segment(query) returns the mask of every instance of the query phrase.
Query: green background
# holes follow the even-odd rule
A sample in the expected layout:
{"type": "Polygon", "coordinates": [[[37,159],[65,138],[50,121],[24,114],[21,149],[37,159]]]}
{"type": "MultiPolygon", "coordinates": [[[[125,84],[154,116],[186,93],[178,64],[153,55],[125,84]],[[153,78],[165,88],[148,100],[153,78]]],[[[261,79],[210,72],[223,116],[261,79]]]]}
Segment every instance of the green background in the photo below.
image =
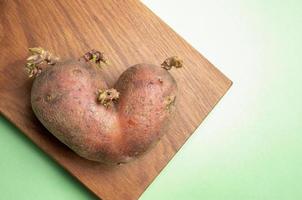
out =
{"type": "MultiPolygon", "coordinates": [[[[224,1],[152,1],[143,1],[157,14],[231,79],[235,82],[230,90],[183,147],[142,196],[141,200],[163,199],[168,200],[251,200],[297,200],[302,199],[302,98],[302,1],[257,0],[239,1],[234,0],[224,1]]],[[[0,116],[0,199],[44,200],[51,199],[61,200],[72,199],[76,200],[97,199],[92,194],[29,140],[18,130],[4,118],[0,116]]]]}

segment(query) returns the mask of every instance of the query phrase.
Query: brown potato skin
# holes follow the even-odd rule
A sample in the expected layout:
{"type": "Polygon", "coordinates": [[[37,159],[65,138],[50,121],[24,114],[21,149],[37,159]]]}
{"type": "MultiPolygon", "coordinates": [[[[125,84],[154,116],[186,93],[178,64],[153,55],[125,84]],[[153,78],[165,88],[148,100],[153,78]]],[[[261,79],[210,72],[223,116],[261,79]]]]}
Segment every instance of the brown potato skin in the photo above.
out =
{"type": "Polygon", "coordinates": [[[98,89],[107,89],[108,87],[102,75],[101,70],[82,61],[68,61],[57,65],[48,67],[42,71],[42,73],[35,78],[31,93],[31,101],[33,110],[36,116],[49,131],[60,140],[79,155],[87,159],[97,161],[108,164],[127,162],[145,152],[159,140],[174,109],[174,104],[177,91],[177,86],[175,81],[169,72],[158,66],[146,64],[139,64],[129,68],[122,74],[114,87],[120,92],[120,97],[118,101],[106,107],[97,102],[97,95],[98,89]]]}

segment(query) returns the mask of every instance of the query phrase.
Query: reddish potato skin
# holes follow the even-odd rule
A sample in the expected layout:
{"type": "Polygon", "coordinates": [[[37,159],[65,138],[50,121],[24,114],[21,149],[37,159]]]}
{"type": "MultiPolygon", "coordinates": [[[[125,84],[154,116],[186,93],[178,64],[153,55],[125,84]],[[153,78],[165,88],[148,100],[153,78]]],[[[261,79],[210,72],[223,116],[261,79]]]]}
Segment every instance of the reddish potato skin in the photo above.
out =
{"type": "Polygon", "coordinates": [[[120,98],[117,104],[117,108],[124,141],[128,145],[123,145],[124,151],[130,157],[135,157],[145,152],[159,140],[164,132],[171,114],[173,114],[175,100],[168,105],[167,98],[176,98],[177,90],[177,85],[175,81],[168,71],[158,66],[147,64],[138,64],[127,69],[120,77],[114,87],[120,92],[120,98]]]}
{"type": "Polygon", "coordinates": [[[158,66],[146,64],[139,64],[129,68],[121,75],[114,87],[120,92],[120,97],[117,103],[111,105],[106,107],[97,102],[97,95],[98,89],[107,89],[108,87],[102,75],[100,70],[82,61],[68,61],[57,65],[48,67],[39,75],[35,78],[31,93],[31,101],[33,110],[36,116],[49,131],[56,137],[79,155],[87,159],[97,161],[108,164],[121,163],[127,162],[144,153],[160,139],[174,108],[174,104],[177,91],[177,86],[172,76],[165,70],[158,66]]]}

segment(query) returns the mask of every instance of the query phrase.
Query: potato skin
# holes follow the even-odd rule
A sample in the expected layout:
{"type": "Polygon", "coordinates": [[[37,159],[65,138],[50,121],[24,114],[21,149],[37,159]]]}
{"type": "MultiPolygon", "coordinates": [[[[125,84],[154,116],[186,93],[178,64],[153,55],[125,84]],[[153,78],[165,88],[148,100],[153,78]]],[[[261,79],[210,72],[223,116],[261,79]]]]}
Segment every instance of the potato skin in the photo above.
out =
{"type": "Polygon", "coordinates": [[[35,78],[32,88],[31,95],[31,101],[33,110],[38,118],[47,129],[61,141],[81,156],[91,160],[110,162],[118,157],[116,146],[112,138],[120,133],[119,123],[117,123],[118,117],[114,107],[107,109],[96,102],[96,96],[98,88],[107,88],[107,85],[101,76],[101,72],[94,67],[77,61],[70,61],[61,64],[49,67],[43,71],[40,75],[35,78]]]}
{"type": "Polygon", "coordinates": [[[35,114],[45,127],[56,137],[79,155],[87,159],[102,162],[108,164],[127,162],[147,151],[149,148],[159,140],[173,111],[177,90],[176,84],[172,76],[165,70],[158,66],[146,64],[139,64],[129,68],[121,75],[115,86],[120,93],[120,97],[117,103],[110,106],[106,107],[97,102],[97,93],[98,89],[107,89],[108,87],[102,75],[100,70],[84,62],[78,61],[68,61],[57,65],[46,68],[40,75],[35,78],[32,89],[31,98],[32,107],[35,114]]]}
{"type": "Polygon", "coordinates": [[[138,64],[127,69],[120,77],[115,86],[115,87],[120,93],[121,98],[118,102],[117,107],[120,123],[123,133],[123,139],[126,145],[123,145],[123,151],[126,152],[129,157],[135,157],[140,155],[145,152],[159,140],[163,134],[171,114],[173,114],[175,100],[177,92],[177,85],[175,81],[168,71],[158,66],[147,64],[138,64]]]}

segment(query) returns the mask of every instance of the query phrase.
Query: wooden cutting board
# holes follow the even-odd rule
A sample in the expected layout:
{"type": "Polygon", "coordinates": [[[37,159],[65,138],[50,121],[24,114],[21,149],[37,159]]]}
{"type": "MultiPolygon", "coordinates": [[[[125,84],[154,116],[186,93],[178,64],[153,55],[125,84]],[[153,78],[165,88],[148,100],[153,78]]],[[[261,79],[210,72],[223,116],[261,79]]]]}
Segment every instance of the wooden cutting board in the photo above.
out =
{"type": "Polygon", "coordinates": [[[0,63],[0,112],[13,123],[34,142],[100,198],[111,200],[130,200],[137,199],[152,181],[167,164],[228,89],[231,85],[231,81],[219,71],[206,59],[186,42],[139,1],[130,0],[102,0],[74,0],[68,1],[52,0],[1,0],[0,5],[0,46],[1,50],[0,63]],[[106,52],[112,64],[102,69],[107,78],[109,85],[113,84],[124,70],[134,64],[145,62],[145,63],[160,64],[167,56],[178,55],[184,59],[184,68],[170,71],[178,83],[180,92],[178,98],[177,112],[169,130],[156,147],[144,156],[131,163],[114,167],[110,167],[80,158],[50,134],[37,120],[33,114],[30,104],[30,89],[33,81],[27,78],[24,68],[25,60],[28,55],[28,47],[41,46],[59,55],[64,59],[71,58],[77,58],[89,50],[93,48],[106,52]]]}

